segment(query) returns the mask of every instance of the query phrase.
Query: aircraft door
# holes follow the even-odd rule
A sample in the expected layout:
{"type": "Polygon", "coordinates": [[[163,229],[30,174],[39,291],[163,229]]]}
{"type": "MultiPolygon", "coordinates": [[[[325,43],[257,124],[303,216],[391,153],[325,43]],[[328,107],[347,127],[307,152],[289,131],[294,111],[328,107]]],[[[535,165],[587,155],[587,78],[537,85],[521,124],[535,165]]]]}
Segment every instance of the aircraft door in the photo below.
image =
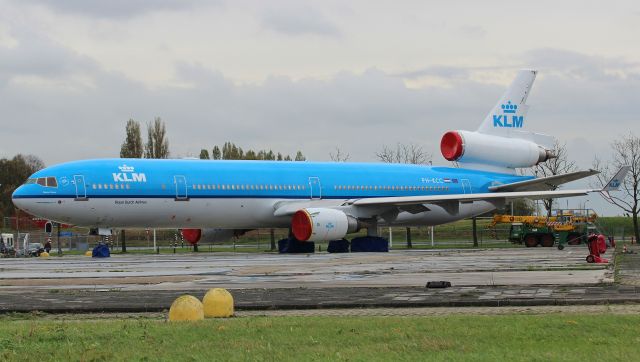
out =
{"type": "Polygon", "coordinates": [[[468,179],[463,179],[461,180],[463,191],[463,193],[468,194],[472,193],[472,191],[470,183],[468,179]]]}
{"type": "Polygon", "coordinates": [[[309,177],[310,197],[310,199],[321,199],[321,184],[319,178],[320,177],[309,177]]]}
{"type": "Polygon", "coordinates": [[[74,175],[74,180],[76,191],[76,196],[75,200],[78,201],[83,201],[87,200],[86,191],[86,186],[85,182],[84,177],[83,175],[74,175]]]}
{"type": "Polygon", "coordinates": [[[188,201],[187,187],[186,180],[185,176],[180,175],[176,175],[175,177],[174,175],[174,181],[176,189],[176,195],[175,200],[178,201],[188,201]]]}

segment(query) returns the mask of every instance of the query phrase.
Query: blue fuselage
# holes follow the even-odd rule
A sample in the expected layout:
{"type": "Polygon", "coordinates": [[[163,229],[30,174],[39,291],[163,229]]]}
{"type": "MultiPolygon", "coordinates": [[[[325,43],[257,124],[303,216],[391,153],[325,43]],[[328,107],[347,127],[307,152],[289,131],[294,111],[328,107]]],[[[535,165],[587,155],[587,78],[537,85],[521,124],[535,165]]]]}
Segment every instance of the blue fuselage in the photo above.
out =
{"type": "Polygon", "coordinates": [[[328,163],[306,162],[178,160],[119,159],[99,159],[64,163],[38,171],[13,193],[14,204],[35,215],[62,222],[88,226],[136,226],[179,227],[195,226],[228,227],[248,227],[283,226],[283,220],[272,216],[275,203],[284,201],[309,200],[342,200],[404,196],[487,193],[489,186],[531,179],[527,177],[455,168],[381,163],[328,163]],[[232,221],[230,216],[244,218],[246,222],[232,221]],[[274,222],[269,222],[269,212],[274,222]]]}

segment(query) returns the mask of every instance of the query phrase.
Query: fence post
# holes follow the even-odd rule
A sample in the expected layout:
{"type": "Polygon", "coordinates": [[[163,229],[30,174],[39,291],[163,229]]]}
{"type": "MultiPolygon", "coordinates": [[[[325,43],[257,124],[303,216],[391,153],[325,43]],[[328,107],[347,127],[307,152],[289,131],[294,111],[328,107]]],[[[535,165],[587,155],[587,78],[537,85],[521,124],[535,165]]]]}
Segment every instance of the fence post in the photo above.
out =
{"type": "Polygon", "coordinates": [[[474,247],[478,247],[477,227],[477,222],[476,217],[473,217],[472,219],[472,223],[473,241],[473,245],[474,247]]]}
{"type": "Polygon", "coordinates": [[[271,229],[270,230],[270,243],[271,243],[270,247],[271,251],[275,251],[276,250],[275,237],[275,233],[273,228],[271,229]]]}

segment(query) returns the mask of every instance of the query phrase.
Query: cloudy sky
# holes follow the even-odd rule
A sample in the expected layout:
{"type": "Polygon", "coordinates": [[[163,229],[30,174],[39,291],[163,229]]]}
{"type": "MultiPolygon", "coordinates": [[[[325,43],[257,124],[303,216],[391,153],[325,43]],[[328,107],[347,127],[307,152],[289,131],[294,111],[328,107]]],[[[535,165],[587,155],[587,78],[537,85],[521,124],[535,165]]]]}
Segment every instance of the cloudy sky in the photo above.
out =
{"type": "Polygon", "coordinates": [[[570,156],[582,167],[589,167],[595,154],[607,159],[610,141],[630,131],[640,134],[640,3],[636,1],[377,1],[109,0],[0,0],[0,157],[11,157],[17,153],[33,153],[50,164],[83,158],[117,157],[129,117],[145,123],[159,115],[166,123],[173,157],[197,156],[201,147],[210,149],[229,140],[246,148],[268,148],[292,154],[299,149],[312,160],[327,160],[336,146],[351,156],[351,161],[375,161],[375,152],[385,145],[414,142],[433,154],[434,164],[446,164],[438,149],[440,137],[448,129],[475,129],[503,92],[519,68],[534,68],[540,71],[529,100],[528,125],[538,132],[553,134],[568,145],[570,156]]]}

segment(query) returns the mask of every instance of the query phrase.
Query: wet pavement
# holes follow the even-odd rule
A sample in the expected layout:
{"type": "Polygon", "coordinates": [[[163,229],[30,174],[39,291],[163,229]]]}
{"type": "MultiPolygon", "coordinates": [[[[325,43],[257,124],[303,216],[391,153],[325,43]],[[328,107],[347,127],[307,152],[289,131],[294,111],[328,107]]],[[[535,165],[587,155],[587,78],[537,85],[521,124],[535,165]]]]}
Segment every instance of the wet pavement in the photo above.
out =
{"type": "Polygon", "coordinates": [[[574,247],[559,251],[554,248],[425,251],[421,250],[395,251],[387,253],[331,254],[322,253],[306,255],[207,253],[181,255],[119,255],[100,260],[79,256],[51,257],[47,259],[0,259],[0,312],[25,312],[34,310],[57,313],[108,312],[150,312],[168,309],[172,301],[181,294],[191,294],[201,298],[211,287],[225,287],[233,293],[237,310],[281,310],[304,309],[432,307],[485,306],[596,305],[640,302],[640,283],[636,285],[637,273],[625,271],[640,267],[639,254],[626,254],[621,256],[626,263],[603,265],[586,264],[586,247],[574,247]],[[453,287],[441,289],[426,289],[426,282],[444,280],[452,282],[453,287]],[[614,270],[622,282],[614,284],[614,270]]]}

